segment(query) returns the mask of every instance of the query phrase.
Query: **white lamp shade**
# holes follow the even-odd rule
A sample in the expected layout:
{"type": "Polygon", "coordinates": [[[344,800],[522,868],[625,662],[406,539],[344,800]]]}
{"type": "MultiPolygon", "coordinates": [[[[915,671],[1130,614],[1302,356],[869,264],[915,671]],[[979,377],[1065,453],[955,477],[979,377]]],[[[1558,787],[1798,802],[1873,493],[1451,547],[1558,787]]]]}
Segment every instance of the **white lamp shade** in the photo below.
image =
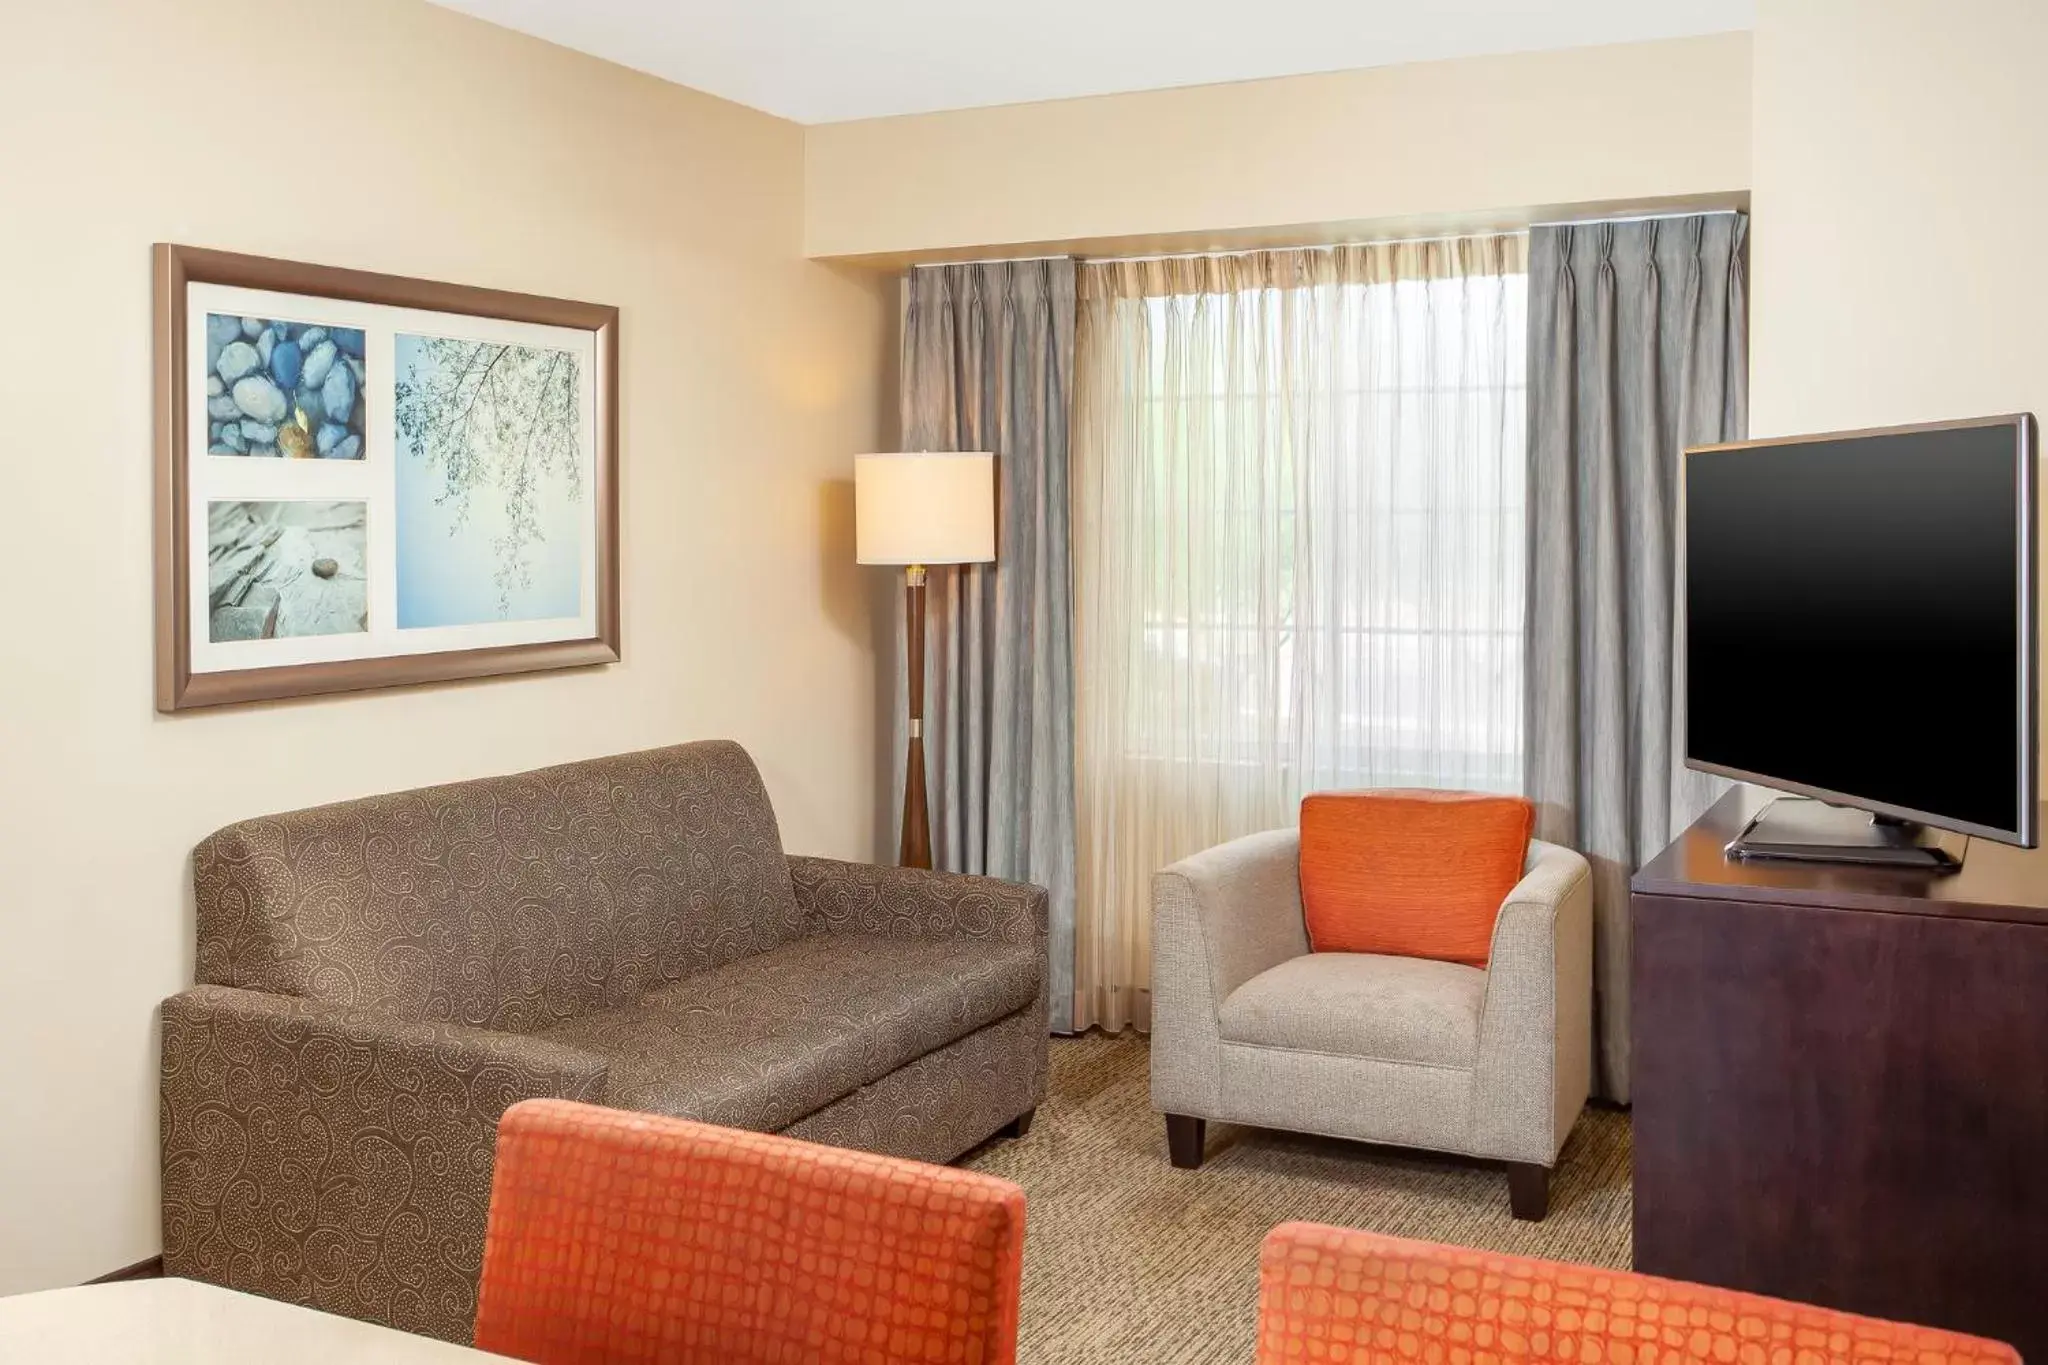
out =
{"type": "Polygon", "coordinates": [[[855,458],[856,525],[857,558],[861,564],[928,565],[988,562],[995,559],[994,455],[984,452],[963,453],[914,453],[861,455],[855,458]]]}

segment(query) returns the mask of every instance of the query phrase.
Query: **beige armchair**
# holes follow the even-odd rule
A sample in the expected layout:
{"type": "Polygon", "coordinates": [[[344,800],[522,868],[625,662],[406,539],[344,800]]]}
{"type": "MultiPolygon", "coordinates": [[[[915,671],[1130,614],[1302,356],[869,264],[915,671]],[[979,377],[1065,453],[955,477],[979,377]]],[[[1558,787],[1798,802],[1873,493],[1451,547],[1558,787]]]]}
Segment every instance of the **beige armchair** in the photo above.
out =
{"type": "Polygon", "coordinates": [[[1587,861],[1568,849],[1532,840],[1521,880],[1502,904],[1485,969],[1424,959],[1310,951],[1301,904],[1296,830],[1251,835],[1192,856],[1155,875],[1153,886],[1153,1020],[1151,1080],[1154,1107],[1166,1115],[1172,1164],[1190,1170],[1202,1164],[1207,1119],[1462,1154],[1506,1163],[1514,1216],[1538,1220],[1547,1213],[1549,1172],[1588,1096],[1591,1012],[1591,891],[1587,861]]]}

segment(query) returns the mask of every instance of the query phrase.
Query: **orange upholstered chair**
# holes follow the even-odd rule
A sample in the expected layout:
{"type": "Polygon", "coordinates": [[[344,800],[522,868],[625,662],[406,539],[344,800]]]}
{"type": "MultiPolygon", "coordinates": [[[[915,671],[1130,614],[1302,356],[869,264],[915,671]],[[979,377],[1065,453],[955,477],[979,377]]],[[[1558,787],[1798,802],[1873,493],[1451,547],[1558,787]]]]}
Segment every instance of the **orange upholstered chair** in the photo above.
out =
{"type": "Polygon", "coordinates": [[[1272,1230],[1262,1248],[1257,1365],[1364,1365],[1368,1362],[1591,1362],[1612,1365],[2020,1365],[2016,1351],[2001,1343],[1720,1289],[1614,1271],[1448,1247],[1305,1223],[1289,1223],[1272,1230]]]}
{"type": "Polygon", "coordinates": [[[1023,1191],[994,1177],[771,1136],[554,1100],[513,1105],[501,1123],[475,1330],[478,1348],[548,1365],[765,1365],[769,1362],[976,1363],[1010,1365],[1015,1357],[1024,1219],[1023,1191]]]}

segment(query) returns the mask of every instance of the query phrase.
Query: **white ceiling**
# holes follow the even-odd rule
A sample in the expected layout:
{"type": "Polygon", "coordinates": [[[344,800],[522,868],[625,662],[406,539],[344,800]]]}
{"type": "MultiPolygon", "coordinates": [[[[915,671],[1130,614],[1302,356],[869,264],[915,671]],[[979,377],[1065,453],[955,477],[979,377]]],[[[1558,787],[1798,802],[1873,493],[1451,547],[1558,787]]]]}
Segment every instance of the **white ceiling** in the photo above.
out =
{"type": "Polygon", "coordinates": [[[800,122],[823,122],[1459,57],[1684,36],[1752,27],[1754,0],[1000,0],[434,0],[448,7],[800,122]]]}

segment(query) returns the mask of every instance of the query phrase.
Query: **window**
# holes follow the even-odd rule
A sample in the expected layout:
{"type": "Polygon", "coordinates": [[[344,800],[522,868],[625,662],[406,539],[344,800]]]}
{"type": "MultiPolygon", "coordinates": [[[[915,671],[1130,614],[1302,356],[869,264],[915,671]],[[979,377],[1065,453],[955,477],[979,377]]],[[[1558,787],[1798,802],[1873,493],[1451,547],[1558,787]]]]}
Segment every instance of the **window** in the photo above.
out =
{"type": "MultiPolygon", "coordinates": [[[[1123,940],[1147,912],[1150,873],[1184,855],[1248,832],[1290,824],[1302,793],[1346,787],[1412,785],[1518,790],[1521,781],[1526,277],[1524,238],[1506,237],[1083,266],[1074,474],[1081,949],[1085,981],[1092,915],[1123,925],[1102,941],[1123,940]]],[[[1108,974],[1134,986],[1148,979],[1149,962],[1135,959],[1108,974]]]]}

